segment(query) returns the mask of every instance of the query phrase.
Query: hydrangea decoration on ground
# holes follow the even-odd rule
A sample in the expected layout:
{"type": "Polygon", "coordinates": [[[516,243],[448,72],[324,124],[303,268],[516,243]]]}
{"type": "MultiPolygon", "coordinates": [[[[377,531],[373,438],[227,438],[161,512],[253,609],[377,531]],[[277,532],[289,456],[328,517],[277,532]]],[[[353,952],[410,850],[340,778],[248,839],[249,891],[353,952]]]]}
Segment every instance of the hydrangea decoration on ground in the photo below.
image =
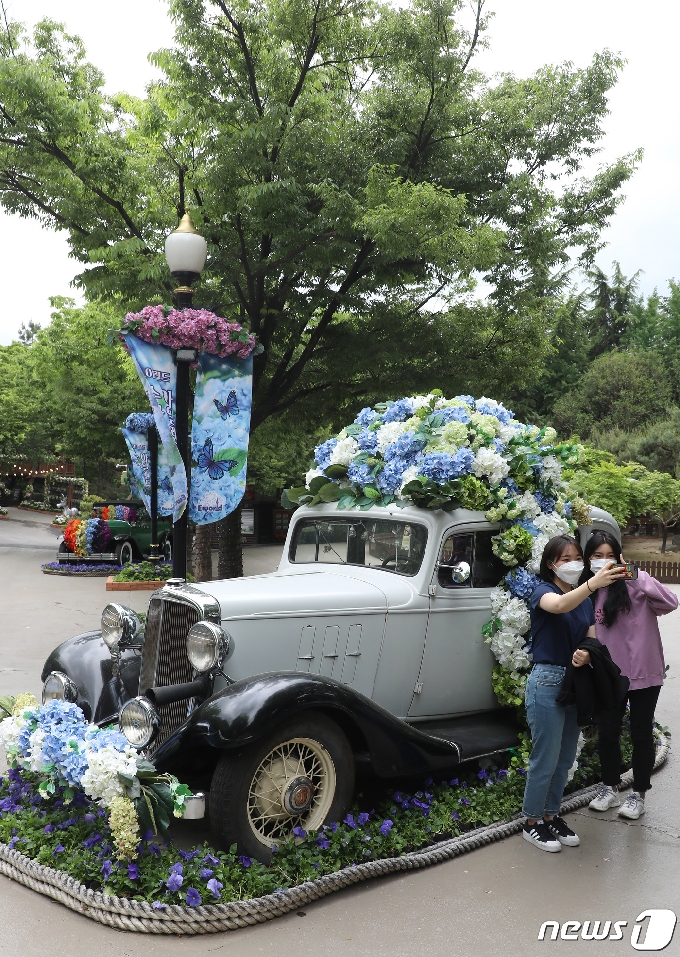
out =
{"type": "Polygon", "coordinates": [[[525,424],[515,419],[512,412],[493,399],[460,395],[448,400],[437,389],[427,395],[411,396],[360,410],[353,423],[315,449],[315,468],[307,473],[305,486],[286,491],[293,504],[337,503],[338,509],[412,505],[449,511],[459,507],[484,512],[488,521],[501,527],[492,542],[493,551],[510,570],[492,594],[492,618],[483,631],[498,662],[493,675],[494,691],[502,704],[521,707],[530,658],[525,645],[530,625],[528,603],[546,542],[555,535],[572,533],[578,524],[588,523],[588,507],[562,479],[563,467],[573,468],[584,454],[581,445],[558,442],[555,429],[525,424]]]}
{"type": "Polygon", "coordinates": [[[66,562],[52,561],[54,562],[44,563],[41,567],[43,573],[65,576],[71,576],[76,577],[80,576],[87,577],[106,577],[120,573],[125,568],[129,566],[107,563],[86,563],[66,562]]]}
{"type": "MultiPolygon", "coordinates": [[[[398,856],[484,825],[510,819],[520,810],[524,786],[524,754],[519,750],[512,753],[508,768],[461,768],[456,777],[435,781],[428,777],[418,789],[386,787],[378,797],[358,799],[368,810],[354,806],[343,820],[307,833],[298,827],[295,838],[277,847],[270,867],[237,852],[236,847],[225,853],[205,844],[186,850],[142,825],[130,811],[131,802],[117,793],[106,807],[80,789],[57,785],[52,793],[45,794],[43,774],[16,766],[0,779],[0,842],[43,864],[59,869],[92,889],[151,903],[158,911],[173,903],[192,906],[252,898],[273,893],[365,861],[398,856]]],[[[570,790],[599,781],[600,769],[592,737],[584,746],[582,766],[570,786],[570,790]]],[[[623,736],[624,765],[630,765],[631,745],[627,727],[623,736]]],[[[103,791],[113,776],[97,772],[103,791]]],[[[72,717],[66,713],[63,721],[68,724],[72,717]]],[[[111,746],[100,747],[100,754],[111,746]]]]}
{"type": "Polygon", "coordinates": [[[147,305],[138,313],[127,313],[121,333],[131,333],[148,342],[164,345],[173,349],[182,348],[195,348],[200,351],[224,357],[234,355],[242,359],[261,350],[254,336],[247,332],[238,322],[228,321],[205,309],[168,309],[162,305],[147,305]]]}
{"type": "Polygon", "coordinates": [[[186,798],[192,792],[171,775],[162,775],[132,747],[121,733],[113,728],[103,729],[88,723],[82,711],[76,704],[54,699],[40,706],[32,695],[24,694],[15,698],[0,698],[0,714],[6,715],[0,723],[0,744],[12,769],[29,771],[37,775],[37,793],[46,799],[59,792],[63,806],[69,805],[80,790],[88,800],[97,801],[102,809],[115,807],[116,812],[111,823],[112,837],[121,857],[136,855],[130,839],[132,821],[166,834],[172,815],[182,817],[186,798]]]}

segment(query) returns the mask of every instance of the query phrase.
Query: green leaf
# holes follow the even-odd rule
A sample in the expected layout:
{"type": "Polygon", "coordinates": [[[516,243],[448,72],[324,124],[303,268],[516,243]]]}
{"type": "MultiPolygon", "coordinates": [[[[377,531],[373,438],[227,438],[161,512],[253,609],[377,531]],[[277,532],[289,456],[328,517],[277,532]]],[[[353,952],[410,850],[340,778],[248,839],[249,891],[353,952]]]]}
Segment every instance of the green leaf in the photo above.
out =
{"type": "Polygon", "coordinates": [[[374,501],[382,497],[381,491],[377,487],[370,486],[365,486],[363,490],[366,497],[374,501]]]}
{"type": "Polygon", "coordinates": [[[285,493],[290,502],[294,504],[298,504],[301,496],[310,494],[308,490],[304,485],[300,487],[293,487],[285,490],[285,493]]]}
{"type": "Polygon", "coordinates": [[[330,480],[324,476],[315,476],[310,483],[309,487],[309,491],[315,496],[324,485],[328,484],[330,480]]]}
{"type": "Polygon", "coordinates": [[[8,716],[12,715],[15,702],[15,697],[7,695],[5,696],[0,696],[0,712],[4,712],[8,716]]]}
{"type": "Polygon", "coordinates": [[[341,479],[346,477],[348,470],[346,466],[338,464],[334,464],[327,467],[324,471],[325,475],[332,479],[341,479]]]}
{"type": "Polygon", "coordinates": [[[318,495],[322,502],[328,503],[339,500],[342,491],[337,484],[330,482],[328,484],[323,486],[319,491],[318,495]]]}

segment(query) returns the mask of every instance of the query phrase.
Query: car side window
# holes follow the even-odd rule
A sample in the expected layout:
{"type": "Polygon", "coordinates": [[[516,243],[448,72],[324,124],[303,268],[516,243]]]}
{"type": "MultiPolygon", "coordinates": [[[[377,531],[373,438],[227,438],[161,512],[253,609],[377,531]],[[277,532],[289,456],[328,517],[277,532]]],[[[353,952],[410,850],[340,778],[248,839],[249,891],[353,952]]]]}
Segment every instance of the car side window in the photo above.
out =
{"type": "Polygon", "coordinates": [[[491,539],[495,532],[490,530],[448,535],[444,540],[439,557],[438,580],[440,587],[449,589],[493,587],[498,585],[506,570],[501,560],[493,553],[491,539]],[[466,581],[454,581],[454,567],[466,562],[470,569],[470,574],[466,581]]]}
{"type": "Polygon", "coordinates": [[[448,535],[445,539],[439,556],[438,579],[440,586],[447,588],[466,588],[472,586],[472,576],[468,577],[465,582],[457,582],[453,580],[454,568],[462,563],[466,563],[471,569],[473,564],[474,537],[472,533],[448,535]]]}

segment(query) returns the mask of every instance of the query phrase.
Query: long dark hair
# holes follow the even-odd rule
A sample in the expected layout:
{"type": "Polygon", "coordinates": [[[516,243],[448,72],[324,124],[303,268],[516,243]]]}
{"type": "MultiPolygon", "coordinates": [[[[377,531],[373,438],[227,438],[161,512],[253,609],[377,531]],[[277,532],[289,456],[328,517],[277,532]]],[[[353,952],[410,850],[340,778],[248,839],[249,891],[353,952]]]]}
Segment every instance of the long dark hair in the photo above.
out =
{"type": "Polygon", "coordinates": [[[550,569],[550,565],[556,562],[562,555],[568,546],[574,546],[577,550],[580,556],[583,557],[583,552],[579,541],[572,537],[567,535],[559,535],[550,539],[545,546],[542,556],[539,571],[539,577],[546,582],[554,582],[555,577],[554,572],[550,569]]]}
{"type": "MultiPolygon", "coordinates": [[[[606,596],[603,607],[604,625],[609,628],[615,623],[620,612],[629,613],[631,609],[631,601],[625,580],[619,579],[607,587],[606,596]]],[[[590,560],[594,551],[602,545],[609,545],[612,549],[617,563],[621,564],[621,547],[618,541],[610,532],[598,530],[592,534],[586,545],[584,555],[585,568],[579,584],[581,584],[594,575],[590,567],[590,560]]],[[[595,605],[596,593],[590,597],[595,605]]]]}

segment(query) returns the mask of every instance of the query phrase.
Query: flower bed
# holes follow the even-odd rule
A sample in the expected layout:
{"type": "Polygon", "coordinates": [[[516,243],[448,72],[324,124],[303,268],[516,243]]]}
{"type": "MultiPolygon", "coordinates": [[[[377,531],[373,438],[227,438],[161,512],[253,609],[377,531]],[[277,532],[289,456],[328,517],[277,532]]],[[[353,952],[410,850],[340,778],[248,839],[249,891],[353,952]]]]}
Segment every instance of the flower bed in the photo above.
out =
{"type": "MultiPolygon", "coordinates": [[[[87,728],[77,706],[55,701],[40,709],[27,707],[28,695],[18,704],[0,698],[0,706],[11,707],[15,715],[0,723],[0,737],[14,766],[0,782],[0,842],[36,861],[52,866],[97,891],[151,903],[157,911],[176,903],[192,907],[217,902],[228,902],[272,894],[361,863],[399,856],[482,826],[512,818],[521,809],[527,749],[525,745],[510,754],[508,768],[462,768],[456,777],[439,781],[427,778],[418,790],[385,788],[376,798],[358,800],[371,810],[355,808],[341,821],[307,834],[297,827],[294,838],[276,849],[272,865],[266,866],[231,849],[223,853],[204,843],[188,851],[177,848],[168,837],[158,837],[161,814],[138,821],[130,812],[130,804],[140,810],[144,799],[133,802],[127,797],[135,778],[144,786],[144,765],[118,732],[87,728]]],[[[592,736],[584,746],[584,763],[572,780],[571,789],[599,780],[599,765],[592,736]]],[[[624,761],[631,756],[628,729],[624,730],[624,761]]],[[[165,824],[169,824],[171,801],[169,791],[165,796],[165,824]]],[[[175,793],[175,811],[185,798],[178,787],[175,793]]]]}
{"type": "Polygon", "coordinates": [[[5,507],[0,506],[0,519],[8,519],[9,517],[9,513],[7,508],[5,507]]]}
{"type": "Polygon", "coordinates": [[[104,577],[111,576],[121,571],[125,567],[117,564],[106,564],[84,563],[80,564],[72,563],[62,563],[55,561],[46,563],[41,566],[43,574],[71,577],[104,577]]]}
{"type": "Polygon", "coordinates": [[[18,509],[38,512],[44,514],[59,515],[59,510],[50,508],[49,504],[45,502],[24,502],[17,506],[18,509]]]}

